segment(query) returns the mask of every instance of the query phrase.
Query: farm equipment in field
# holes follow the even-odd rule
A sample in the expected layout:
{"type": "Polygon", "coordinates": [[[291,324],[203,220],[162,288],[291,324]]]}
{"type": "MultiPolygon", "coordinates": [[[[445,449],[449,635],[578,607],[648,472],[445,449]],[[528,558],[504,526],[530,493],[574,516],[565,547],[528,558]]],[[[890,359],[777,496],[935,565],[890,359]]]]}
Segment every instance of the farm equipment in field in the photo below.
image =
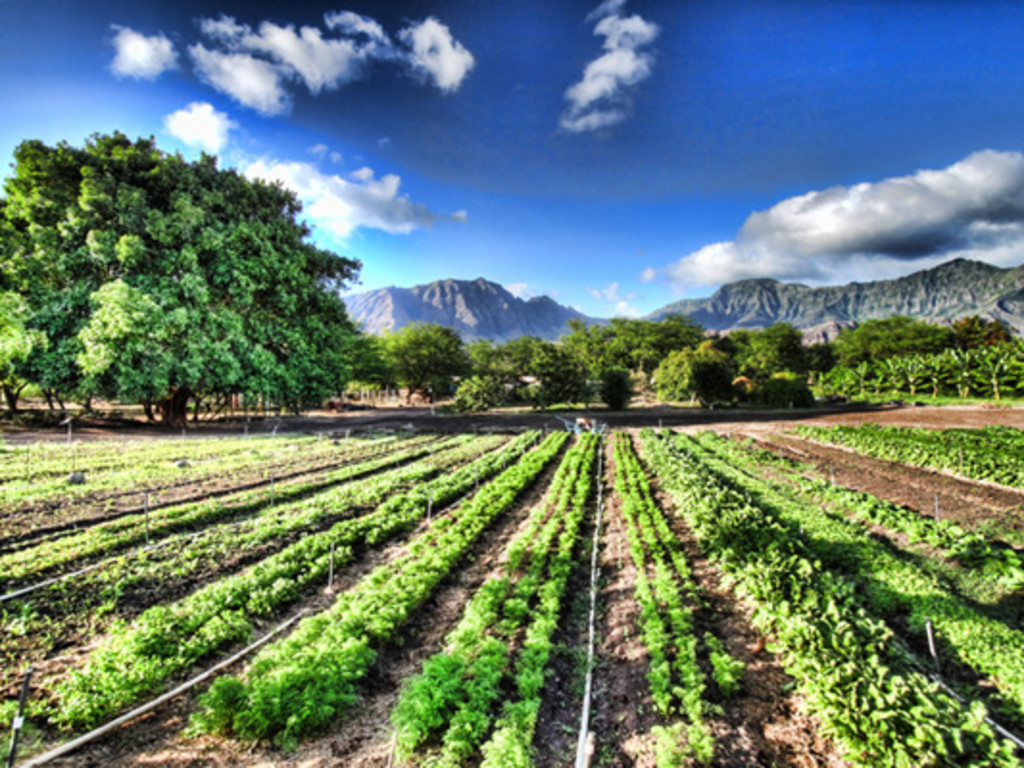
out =
{"type": "Polygon", "coordinates": [[[585,433],[603,434],[607,428],[607,424],[601,423],[594,419],[579,417],[572,419],[566,418],[559,416],[554,417],[560,421],[567,431],[578,435],[585,433]]]}

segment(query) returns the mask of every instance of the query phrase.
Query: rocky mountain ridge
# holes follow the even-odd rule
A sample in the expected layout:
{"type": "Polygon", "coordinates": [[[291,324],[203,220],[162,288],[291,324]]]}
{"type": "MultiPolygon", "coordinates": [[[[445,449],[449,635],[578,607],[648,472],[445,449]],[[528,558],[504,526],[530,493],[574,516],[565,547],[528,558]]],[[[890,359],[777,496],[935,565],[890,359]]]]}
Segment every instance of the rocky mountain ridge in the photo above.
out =
{"type": "MultiPolygon", "coordinates": [[[[725,331],[741,328],[761,328],[785,321],[804,331],[805,342],[833,340],[839,331],[872,319],[906,315],[930,322],[947,323],[970,314],[1004,321],[1019,334],[1024,327],[1024,266],[1006,269],[968,260],[958,259],[896,279],[817,287],[766,279],[754,279],[725,284],[709,297],[676,301],[646,316],[654,321],[672,313],[690,315],[708,330],[725,331]]],[[[568,320],[579,319],[589,323],[604,323],[602,319],[588,317],[545,296],[522,300],[500,285],[481,278],[471,281],[447,279],[408,288],[390,287],[343,297],[351,315],[369,334],[401,329],[412,322],[431,322],[457,329],[464,340],[489,339],[499,343],[527,334],[553,341],[568,332],[568,320]]]]}
{"type": "Polygon", "coordinates": [[[447,279],[408,288],[390,287],[343,297],[350,314],[368,333],[378,334],[400,329],[414,322],[436,323],[456,329],[467,342],[479,339],[488,339],[500,343],[525,335],[530,335],[553,341],[569,331],[568,320],[580,319],[588,323],[604,322],[563,306],[545,295],[524,300],[515,296],[502,286],[481,278],[471,281],[447,279]]]}

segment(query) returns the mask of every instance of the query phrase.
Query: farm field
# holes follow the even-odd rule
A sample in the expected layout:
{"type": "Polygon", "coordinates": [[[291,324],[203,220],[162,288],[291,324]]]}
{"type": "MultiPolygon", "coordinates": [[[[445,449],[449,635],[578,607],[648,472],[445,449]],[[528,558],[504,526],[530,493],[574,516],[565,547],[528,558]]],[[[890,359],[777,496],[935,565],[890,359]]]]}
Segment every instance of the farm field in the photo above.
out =
{"type": "Polygon", "coordinates": [[[7,447],[0,455],[0,619],[0,726],[11,729],[25,670],[33,667],[17,765],[23,765],[214,668],[208,678],[48,765],[565,766],[575,762],[586,691],[590,766],[1022,765],[1024,753],[1012,739],[1024,735],[1024,477],[1014,464],[1024,437],[1016,428],[934,431],[817,423],[700,427],[610,430],[602,436],[538,430],[506,434],[403,433],[336,440],[288,436],[7,447]],[[85,484],[68,485],[73,470],[85,474],[85,484]]]}

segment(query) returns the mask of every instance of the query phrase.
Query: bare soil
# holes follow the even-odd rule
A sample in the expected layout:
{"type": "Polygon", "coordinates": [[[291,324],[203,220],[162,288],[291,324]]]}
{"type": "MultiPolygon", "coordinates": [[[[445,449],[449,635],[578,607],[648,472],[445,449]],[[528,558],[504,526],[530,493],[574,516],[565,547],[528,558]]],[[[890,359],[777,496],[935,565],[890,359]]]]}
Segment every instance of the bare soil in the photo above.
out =
{"type": "MultiPolygon", "coordinates": [[[[614,429],[664,426],[676,428],[737,428],[763,424],[765,428],[786,429],[797,423],[847,424],[872,423],[937,428],[986,426],[995,424],[1024,428],[1024,407],[867,405],[855,404],[820,406],[807,410],[735,408],[713,410],[667,406],[640,407],[622,411],[609,411],[601,407],[551,412],[518,409],[471,415],[435,413],[424,407],[395,407],[343,413],[318,412],[299,417],[253,419],[249,431],[250,436],[269,434],[277,427],[277,434],[323,434],[331,436],[358,435],[385,430],[406,430],[451,433],[537,429],[560,430],[566,428],[560,418],[572,420],[578,417],[594,418],[614,429]]],[[[121,439],[126,436],[176,439],[182,437],[180,429],[130,420],[108,421],[86,419],[75,424],[75,439],[88,440],[121,439]]],[[[63,427],[37,428],[18,428],[3,424],[0,428],[5,440],[13,444],[29,441],[63,439],[66,433],[63,427]]],[[[237,420],[190,423],[188,430],[189,437],[243,435],[244,422],[237,420]]]]}
{"type": "Polygon", "coordinates": [[[1006,529],[1024,538],[1024,489],[1015,489],[960,477],[937,471],[866,456],[841,447],[824,445],[792,434],[741,429],[729,432],[738,438],[752,437],[760,446],[782,451],[784,456],[811,466],[820,477],[830,479],[833,475],[837,484],[873,495],[932,517],[935,513],[936,495],[941,517],[957,523],[969,529],[993,530],[1006,529]]]}

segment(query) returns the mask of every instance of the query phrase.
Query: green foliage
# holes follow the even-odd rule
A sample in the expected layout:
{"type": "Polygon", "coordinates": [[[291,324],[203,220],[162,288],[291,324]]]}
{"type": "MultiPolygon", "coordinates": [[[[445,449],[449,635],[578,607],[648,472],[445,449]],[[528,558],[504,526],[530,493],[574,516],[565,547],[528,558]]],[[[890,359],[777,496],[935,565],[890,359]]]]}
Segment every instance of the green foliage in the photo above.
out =
{"type": "Polygon", "coordinates": [[[721,640],[709,633],[704,633],[704,640],[712,667],[712,677],[724,697],[729,699],[738,692],[741,686],[742,677],[745,671],[745,664],[741,661],[732,657],[724,648],[721,640]]]}
{"type": "Polygon", "coordinates": [[[622,410],[628,407],[633,394],[632,380],[629,371],[620,367],[606,369],[602,374],[601,379],[600,396],[602,401],[612,410],[622,410]]]}
{"type": "Polygon", "coordinates": [[[703,339],[703,328],[689,316],[669,315],[660,321],[652,321],[617,318],[613,319],[606,325],[588,325],[578,320],[569,321],[570,331],[561,341],[574,357],[582,362],[591,378],[597,378],[608,368],[623,367],[638,374],[646,380],[671,351],[696,347],[703,339]]]}
{"type": "Polygon", "coordinates": [[[977,315],[960,318],[951,324],[956,346],[962,349],[974,349],[1008,343],[1014,339],[1005,324],[998,320],[986,320],[977,315]]]}
{"type": "MultiPolygon", "coordinates": [[[[777,638],[775,648],[802,691],[810,711],[822,720],[824,727],[847,748],[847,759],[858,765],[1002,765],[1019,765],[1010,743],[999,740],[984,719],[985,709],[977,702],[968,710],[909,667],[886,625],[865,612],[853,580],[841,573],[863,549],[868,562],[878,553],[868,537],[859,538],[856,545],[837,536],[843,526],[807,504],[783,499],[777,489],[715,455],[722,442],[715,437],[658,439],[649,430],[644,433],[645,452],[665,488],[696,533],[703,550],[736,580],[738,590],[756,607],[754,624],[777,638]]],[[[875,581],[858,565],[857,580],[880,597],[895,590],[895,582],[887,581],[887,589],[874,589],[875,581]]],[[[953,610],[953,602],[934,599],[934,586],[919,595],[933,609],[953,610]]],[[[914,565],[905,562],[901,575],[913,580],[914,565]]],[[[1018,656],[1020,646],[1004,648],[1018,656]]]]}
{"type": "Polygon", "coordinates": [[[764,381],[781,371],[807,372],[809,363],[807,351],[803,346],[801,332],[791,325],[784,323],[777,323],[765,329],[749,331],[730,335],[736,347],[736,358],[739,368],[739,373],[758,381],[764,381]]]}
{"type": "Polygon", "coordinates": [[[916,353],[937,353],[954,346],[955,341],[953,331],[945,327],[934,325],[905,316],[897,316],[885,319],[869,320],[858,327],[841,331],[834,344],[839,363],[848,366],[855,366],[860,362],[876,361],[898,356],[916,353]]]}
{"type": "Polygon", "coordinates": [[[814,397],[804,380],[794,374],[780,373],[775,375],[755,388],[754,395],[760,402],[774,408],[811,408],[815,403],[814,397]]]}
{"type": "Polygon", "coordinates": [[[451,389],[453,378],[469,372],[470,360],[458,332],[453,329],[433,323],[414,323],[384,338],[385,357],[399,384],[409,389],[410,393],[419,390],[429,390],[437,397],[447,396],[451,389]]]}
{"type": "MultiPolygon", "coordinates": [[[[567,438],[565,433],[554,433],[449,515],[436,519],[430,527],[408,544],[402,556],[377,568],[335,602],[329,610],[305,620],[285,639],[265,647],[254,659],[247,675],[244,696],[231,698],[233,711],[215,711],[211,708],[224,698],[205,696],[202,702],[205,711],[198,716],[201,725],[231,722],[233,731],[245,738],[266,738],[288,748],[299,738],[322,728],[355,702],[358,682],[368,671],[377,655],[377,648],[396,633],[417,606],[421,605],[494,519],[505,511],[556,455],[567,438]]],[[[230,685],[225,678],[221,678],[216,685],[230,685]]]]}
{"type": "Polygon", "coordinates": [[[462,381],[458,387],[453,405],[454,410],[461,412],[482,412],[498,406],[504,402],[505,396],[504,384],[497,377],[476,375],[462,381]]]}
{"type": "Polygon", "coordinates": [[[658,394],[661,399],[675,401],[696,398],[704,405],[720,402],[731,402],[734,397],[732,382],[735,376],[735,366],[727,354],[715,348],[712,341],[705,341],[698,348],[681,350],[668,355],[655,372],[654,379],[658,394]]]}
{"type": "Polygon", "coordinates": [[[193,396],[239,393],[262,397],[295,409],[341,390],[351,373],[352,349],[358,337],[338,293],[356,273],[359,264],[308,244],[309,230],[296,220],[301,209],[294,195],[278,185],[249,180],[237,172],[217,169],[215,158],[205,156],[193,164],[158,150],[152,138],[132,141],[119,133],[93,136],[83,148],[26,140],[15,151],[14,175],[5,182],[4,246],[0,255],[5,287],[21,295],[30,309],[25,327],[46,334],[50,346],[36,346],[17,373],[62,397],[97,394],[128,401],[159,402],[165,418],[178,423],[193,396]]]}

